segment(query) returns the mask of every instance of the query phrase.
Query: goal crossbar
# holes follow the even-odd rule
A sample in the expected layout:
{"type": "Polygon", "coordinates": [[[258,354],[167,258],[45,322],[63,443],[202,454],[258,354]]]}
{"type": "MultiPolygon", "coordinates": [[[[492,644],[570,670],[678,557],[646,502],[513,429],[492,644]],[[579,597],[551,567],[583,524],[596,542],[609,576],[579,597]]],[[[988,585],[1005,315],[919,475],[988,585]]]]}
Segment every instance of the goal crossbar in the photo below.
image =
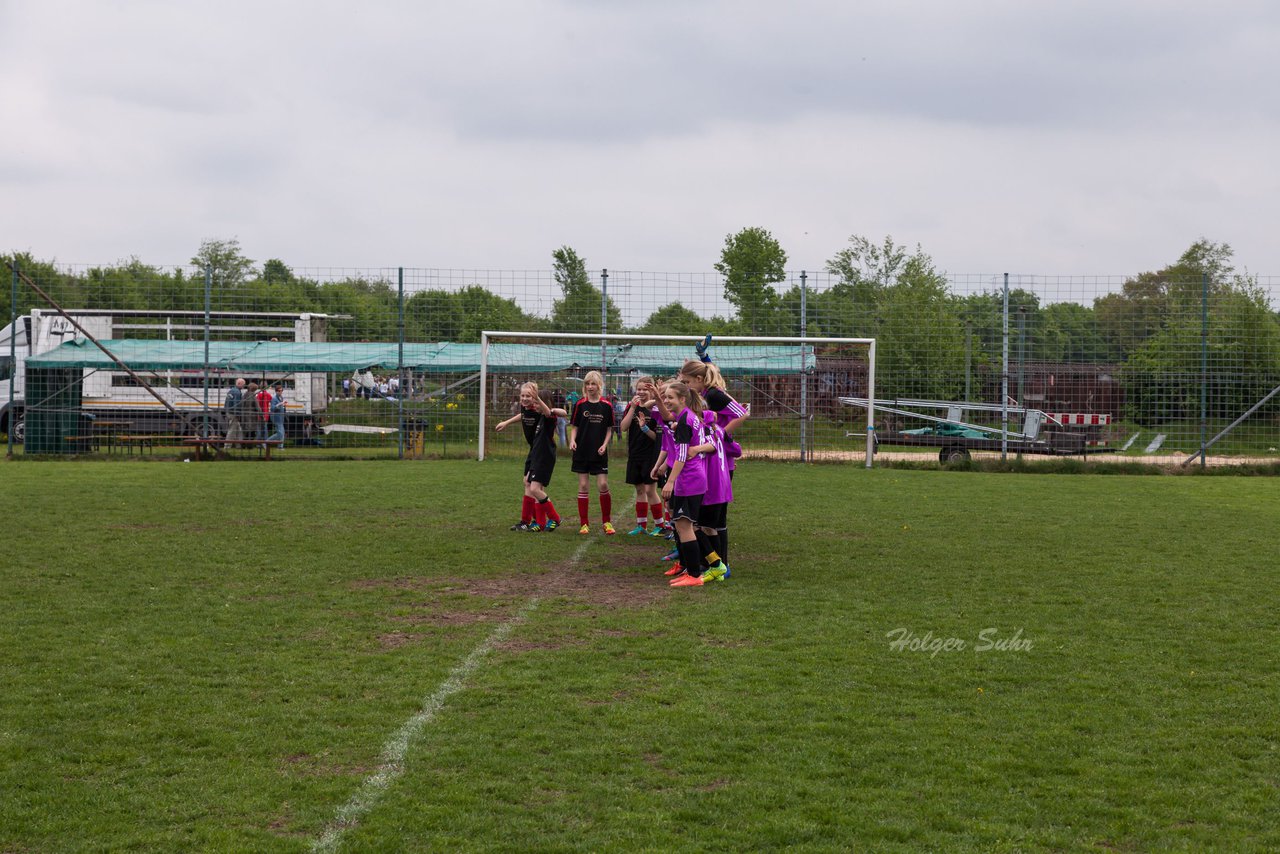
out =
{"type": "MultiPolygon", "coordinates": [[[[537,340],[600,342],[600,366],[608,366],[610,361],[608,351],[611,344],[616,348],[631,343],[647,343],[687,344],[692,348],[703,341],[705,336],[689,335],[621,334],[503,331],[481,331],[479,420],[478,431],[478,460],[485,458],[486,425],[490,348],[496,339],[537,340]]],[[[868,398],[875,399],[876,338],[752,336],[714,336],[715,344],[741,344],[790,345],[801,348],[801,367],[805,368],[809,354],[804,351],[805,347],[822,344],[849,344],[866,346],[868,354],[868,398]]],[[[872,467],[875,440],[874,431],[875,408],[873,403],[867,409],[865,467],[872,467]]]]}

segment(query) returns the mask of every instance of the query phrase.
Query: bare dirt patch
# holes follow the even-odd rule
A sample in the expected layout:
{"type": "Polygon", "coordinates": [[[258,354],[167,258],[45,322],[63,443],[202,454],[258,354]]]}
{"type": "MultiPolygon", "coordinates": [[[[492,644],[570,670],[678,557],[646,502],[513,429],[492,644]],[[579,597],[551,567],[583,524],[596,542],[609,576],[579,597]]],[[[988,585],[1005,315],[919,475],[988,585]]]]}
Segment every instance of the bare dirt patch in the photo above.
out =
{"type": "MultiPolygon", "coordinates": [[[[441,626],[459,626],[491,621],[497,618],[498,614],[487,613],[424,610],[426,611],[409,614],[395,615],[389,618],[394,622],[405,623],[412,626],[426,625],[441,626]]],[[[429,609],[433,606],[426,605],[421,607],[429,609]]]]}
{"type": "Polygon", "coordinates": [[[559,650],[573,646],[586,646],[586,641],[579,639],[566,639],[536,640],[508,640],[494,646],[496,650],[513,653],[519,653],[550,650],[559,650]]]}
{"type": "Polygon", "coordinates": [[[413,643],[419,640],[420,636],[415,634],[397,631],[378,635],[377,640],[381,647],[385,649],[397,649],[413,643]]]}
{"type": "Polygon", "coordinates": [[[563,599],[605,609],[647,607],[670,598],[671,593],[660,572],[642,573],[628,570],[588,569],[567,562],[544,573],[481,578],[426,578],[402,577],[387,579],[365,579],[351,582],[355,590],[390,589],[449,595],[461,594],[493,600],[517,600],[537,596],[543,598],[563,599]]]}
{"type": "Polygon", "coordinates": [[[344,765],[333,761],[326,752],[319,755],[300,753],[284,757],[280,762],[282,770],[295,775],[319,777],[336,776],[366,776],[374,770],[374,766],[361,764],[344,765]]]}

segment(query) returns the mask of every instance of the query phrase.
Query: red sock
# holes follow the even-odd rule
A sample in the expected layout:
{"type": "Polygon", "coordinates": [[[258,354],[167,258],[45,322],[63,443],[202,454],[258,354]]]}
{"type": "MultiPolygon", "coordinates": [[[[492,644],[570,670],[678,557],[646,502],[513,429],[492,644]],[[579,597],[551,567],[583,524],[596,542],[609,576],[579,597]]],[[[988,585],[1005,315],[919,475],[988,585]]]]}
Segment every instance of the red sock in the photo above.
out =
{"type": "Polygon", "coordinates": [[[599,497],[602,515],[602,521],[606,523],[611,522],[611,493],[601,493],[599,497]]]}
{"type": "Polygon", "coordinates": [[[544,504],[546,516],[547,518],[560,524],[562,520],[555,508],[553,503],[549,498],[544,504]]]}
{"type": "Polygon", "coordinates": [[[580,518],[580,525],[588,525],[589,497],[588,493],[580,492],[578,495],[578,506],[580,518]]]}
{"type": "Polygon", "coordinates": [[[661,503],[649,504],[650,512],[655,523],[659,522],[663,517],[663,506],[661,503]]]}
{"type": "Polygon", "coordinates": [[[646,502],[636,502],[636,510],[637,526],[642,527],[646,527],[648,506],[646,502]]]}
{"type": "Polygon", "coordinates": [[[538,502],[535,500],[534,508],[536,524],[541,527],[545,527],[547,521],[546,504],[545,502],[538,502]]]}
{"type": "Polygon", "coordinates": [[[535,500],[530,496],[524,496],[522,504],[521,519],[522,523],[529,523],[534,519],[534,515],[535,500]]]}

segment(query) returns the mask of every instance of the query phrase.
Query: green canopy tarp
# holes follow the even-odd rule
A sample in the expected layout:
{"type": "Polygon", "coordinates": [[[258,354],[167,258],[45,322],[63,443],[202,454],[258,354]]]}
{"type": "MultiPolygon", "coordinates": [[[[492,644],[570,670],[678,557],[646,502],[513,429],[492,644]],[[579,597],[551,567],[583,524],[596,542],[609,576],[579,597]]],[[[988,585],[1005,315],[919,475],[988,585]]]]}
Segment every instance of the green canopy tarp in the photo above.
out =
{"type": "MultiPolygon", "coordinates": [[[[210,342],[206,364],[204,342],[115,339],[100,342],[134,371],[203,370],[207,364],[213,370],[250,373],[393,371],[399,368],[428,373],[466,373],[480,370],[480,344],[438,343],[405,343],[401,362],[399,345],[392,343],[210,342]]],[[[490,344],[489,371],[507,373],[554,373],[574,368],[591,369],[600,367],[601,347],[597,344],[499,344],[490,344]]],[[[714,347],[715,362],[724,374],[791,374],[815,366],[814,347],[728,344],[714,347]]],[[[610,344],[605,349],[609,372],[637,371],[669,375],[694,353],[689,345],[610,344]]],[[[115,363],[97,347],[81,337],[26,361],[28,369],[55,368],[115,369],[115,363]]]]}

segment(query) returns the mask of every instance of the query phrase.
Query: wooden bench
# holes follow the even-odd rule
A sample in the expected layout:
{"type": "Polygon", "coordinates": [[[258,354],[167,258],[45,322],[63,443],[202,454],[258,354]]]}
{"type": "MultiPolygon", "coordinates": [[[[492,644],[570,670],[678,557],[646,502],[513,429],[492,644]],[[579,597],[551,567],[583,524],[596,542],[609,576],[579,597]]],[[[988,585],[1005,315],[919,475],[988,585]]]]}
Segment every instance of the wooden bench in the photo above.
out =
{"type": "Polygon", "coordinates": [[[83,444],[88,451],[94,450],[97,445],[99,445],[102,437],[95,435],[74,435],[63,437],[63,442],[76,445],[83,444]]]}
{"type": "Polygon", "coordinates": [[[197,451],[197,460],[204,459],[206,454],[212,459],[216,457],[217,451],[226,447],[253,448],[263,449],[264,459],[269,461],[271,457],[271,450],[282,446],[283,442],[276,440],[245,439],[231,440],[220,438],[187,438],[182,440],[183,446],[194,447],[197,451]]]}
{"type": "Polygon", "coordinates": [[[116,435],[115,440],[115,446],[124,449],[127,454],[132,455],[133,448],[137,446],[140,456],[147,450],[154,451],[154,447],[179,447],[185,444],[188,437],[175,435],[153,434],[138,434],[134,435],[116,435]]]}

